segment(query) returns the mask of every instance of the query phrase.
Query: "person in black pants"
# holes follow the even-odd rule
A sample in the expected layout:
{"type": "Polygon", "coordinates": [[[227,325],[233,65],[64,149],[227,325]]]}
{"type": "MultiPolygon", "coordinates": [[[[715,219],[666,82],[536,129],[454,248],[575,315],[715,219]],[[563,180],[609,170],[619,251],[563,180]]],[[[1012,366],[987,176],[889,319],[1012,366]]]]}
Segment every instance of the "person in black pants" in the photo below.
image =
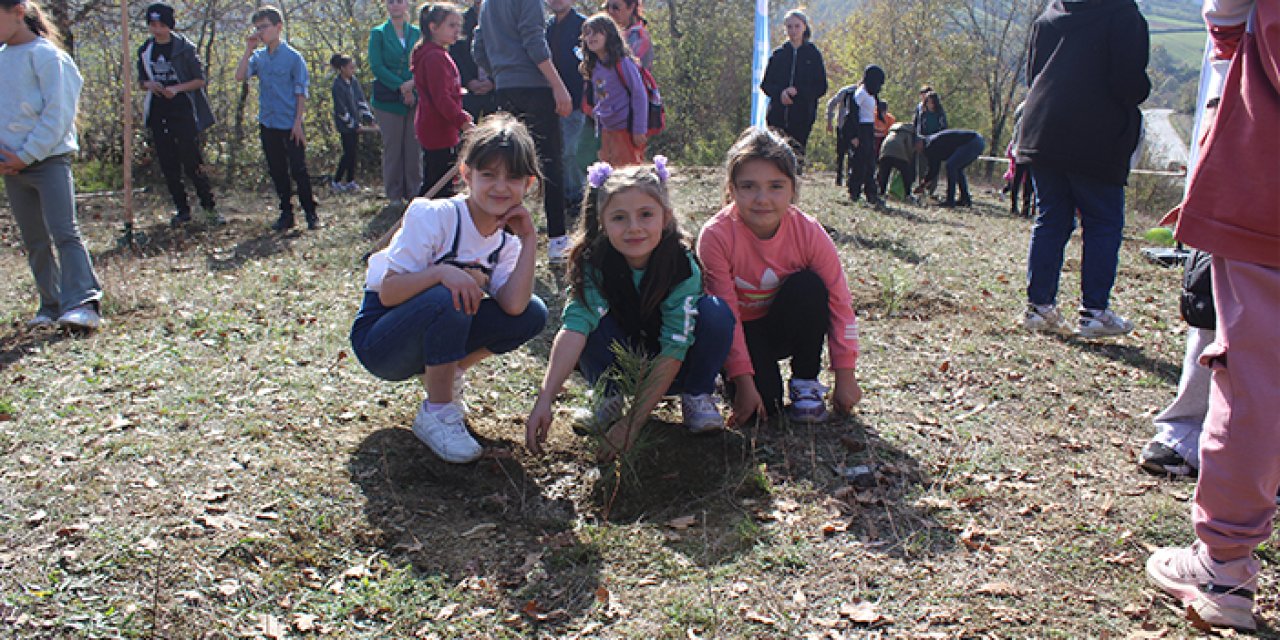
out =
{"type": "Polygon", "coordinates": [[[792,10],[785,15],[784,24],[788,40],[772,52],[759,87],[770,99],[766,116],[767,124],[784,132],[789,138],[803,169],[808,140],[816,117],[818,100],[827,92],[828,84],[823,57],[811,40],[812,35],[807,16],[802,11],[792,10]]]}
{"type": "Polygon", "coordinates": [[[816,381],[821,369],[822,353],[830,320],[827,289],[821,277],[811,270],[802,270],[790,275],[779,288],[767,316],[743,323],[743,331],[754,371],[755,383],[764,405],[771,415],[781,410],[783,402],[783,385],[779,361],[790,357],[791,377],[816,381]]]}
{"type": "Polygon", "coordinates": [[[917,142],[917,150],[923,152],[928,164],[928,171],[917,191],[922,194],[937,178],[942,164],[945,160],[948,183],[946,200],[939,204],[944,207],[967,207],[972,205],[967,179],[964,170],[978,158],[985,146],[985,140],[977,131],[957,129],[948,129],[925,137],[917,142]],[[959,200],[956,199],[957,186],[959,190],[959,200]]]}
{"type": "Polygon", "coordinates": [[[137,71],[141,87],[147,91],[144,104],[144,119],[151,132],[156,156],[176,210],[170,221],[171,225],[178,226],[191,221],[191,211],[183,181],[184,173],[194,186],[208,223],[218,226],[226,221],[216,212],[214,196],[207,176],[204,171],[198,135],[215,122],[204,91],[206,82],[202,63],[195,46],[185,36],[173,32],[176,23],[173,8],[164,3],[154,3],[147,8],[145,17],[151,37],[137,50],[137,71]]]}

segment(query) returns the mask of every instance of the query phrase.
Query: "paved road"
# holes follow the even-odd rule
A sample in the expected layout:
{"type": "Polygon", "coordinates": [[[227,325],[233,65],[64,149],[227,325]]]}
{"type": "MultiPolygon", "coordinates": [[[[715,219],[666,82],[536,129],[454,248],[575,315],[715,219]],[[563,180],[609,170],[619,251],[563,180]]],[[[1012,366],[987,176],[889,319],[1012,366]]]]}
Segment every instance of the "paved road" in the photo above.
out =
{"type": "Polygon", "coordinates": [[[1152,169],[1167,169],[1172,167],[1185,167],[1189,161],[1189,145],[1172,125],[1169,119],[1173,112],[1171,109],[1144,109],[1145,144],[1152,169]]]}

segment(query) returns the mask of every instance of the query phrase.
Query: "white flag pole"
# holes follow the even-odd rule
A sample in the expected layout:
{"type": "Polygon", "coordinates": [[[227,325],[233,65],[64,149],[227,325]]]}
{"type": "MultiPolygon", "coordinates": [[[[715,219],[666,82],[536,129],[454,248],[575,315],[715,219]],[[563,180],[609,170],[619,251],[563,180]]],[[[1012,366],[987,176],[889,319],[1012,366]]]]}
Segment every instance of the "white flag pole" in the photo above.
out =
{"type": "Polygon", "coordinates": [[[751,122],[752,126],[765,127],[766,119],[767,97],[759,88],[764,73],[768,55],[770,50],[769,41],[768,0],[756,0],[754,46],[752,61],[752,79],[751,122]]]}

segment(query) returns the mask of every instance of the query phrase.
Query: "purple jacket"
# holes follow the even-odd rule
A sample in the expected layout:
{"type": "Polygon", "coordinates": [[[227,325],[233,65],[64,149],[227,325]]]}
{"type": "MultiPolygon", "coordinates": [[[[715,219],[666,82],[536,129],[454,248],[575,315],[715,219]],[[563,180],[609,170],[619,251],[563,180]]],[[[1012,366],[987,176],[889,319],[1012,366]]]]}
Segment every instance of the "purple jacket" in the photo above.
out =
{"type": "Polygon", "coordinates": [[[631,133],[645,134],[648,130],[648,97],[638,67],[633,59],[627,57],[621,64],[622,78],[613,66],[607,67],[598,63],[593,67],[591,79],[595,104],[593,113],[599,127],[608,131],[627,130],[628,116],[631,115],[631,133]]]}

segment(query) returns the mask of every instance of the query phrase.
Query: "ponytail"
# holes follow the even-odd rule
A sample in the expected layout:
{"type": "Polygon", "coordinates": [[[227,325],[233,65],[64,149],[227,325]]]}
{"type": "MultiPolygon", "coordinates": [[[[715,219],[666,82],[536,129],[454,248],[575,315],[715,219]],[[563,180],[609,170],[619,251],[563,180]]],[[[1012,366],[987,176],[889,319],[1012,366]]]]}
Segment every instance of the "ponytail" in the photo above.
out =
{"type": "Polygon", "coordinates": [[[45,38],[60,48],[65,50],[66,46],[62,33],[53,25],[49,22],[36,0],[0,0],[0,6],[9,9],[16,6],[22,6],[24,10],[24,22],[28,29],[38,36],[45,38]]]}

